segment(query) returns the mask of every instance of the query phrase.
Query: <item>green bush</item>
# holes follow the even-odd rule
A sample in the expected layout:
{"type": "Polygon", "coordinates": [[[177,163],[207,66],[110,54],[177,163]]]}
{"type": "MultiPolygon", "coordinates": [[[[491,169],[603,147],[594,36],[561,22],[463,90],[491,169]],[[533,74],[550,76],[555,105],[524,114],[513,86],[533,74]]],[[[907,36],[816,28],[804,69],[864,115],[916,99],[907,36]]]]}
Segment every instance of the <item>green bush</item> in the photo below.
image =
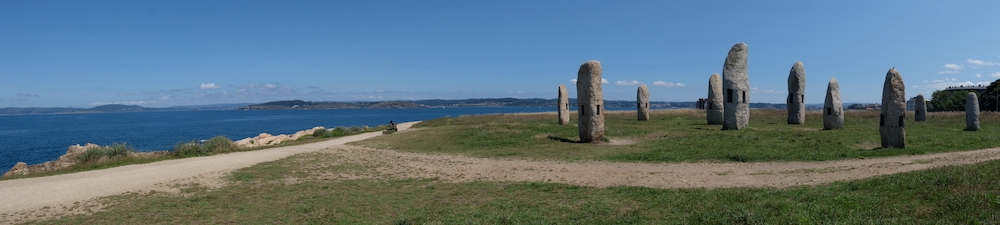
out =
{"type": "Polygon", "coordinates": [[[326,129],[321,129],[314,131],[315,132],[311,135],[314,137],[321,138],[329,137],[329,136],[331,133],[326,129]]]}
{"type": "Polygon", "coordinates": [[[175,145],[174,150],[170,153],[174,155],[174,156],[181,157],[203,156],[208,154],[208,151],[201,145],[196,142],[192,141],[192,142],[183,143],[179,143],[175,145]]]}
{"type": "Polygon", "coordinates": [[[227,152],[237,151],[240,147],[231,140],[223,136],[216,136],[209,140],[204,143],[203,146],[209,152],[216,153],[227,152]]]}
{"type": "Polygon", "coordinates": [[[220,153],[237,151],[242,148],[224,136],[217,136],[202,143],[190,142],[176,144],[173,151],[171,152],[174,156],[181,157],[203,156],[215,153],[220,153]]]}
{"type": "Polygon", "coordinates": [[[125,144],[120,144],[116,143],[111,146],[102,146],[92,147],[88,148],[85,152],[78,156],[81,163],[86,163],[95,162],[104,159],[111,159],[128,156],[129,152],[133,152],[133,150],[125,144]]]}

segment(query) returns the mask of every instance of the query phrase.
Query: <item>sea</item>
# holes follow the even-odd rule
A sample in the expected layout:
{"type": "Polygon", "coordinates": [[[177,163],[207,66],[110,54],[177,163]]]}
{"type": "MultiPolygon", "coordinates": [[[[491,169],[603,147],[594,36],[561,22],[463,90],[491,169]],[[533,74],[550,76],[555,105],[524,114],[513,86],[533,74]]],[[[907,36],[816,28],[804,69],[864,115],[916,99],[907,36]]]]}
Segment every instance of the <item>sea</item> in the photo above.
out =
{"type": "Polygon", "coordinates": [[[223,136],[235,140],[256,136],[261,133],[278,134],[289,134],[318,126],[329,128],[357,126],[375,126],[387,124],[391,121],[397,123],[467,115],[541,112],[555,111],[555,107],[493,107],[471,108],[372,109],[277,110],[234,110],[106,113],[75,114],[23,115],[0,116],[0,173],[7,171],[18,162],[25,162],[30,165],[55,160],[64,153],[70,145],[92,143],[100,145],[125,144],[141,152],[169,150],[177,143],[206,140],[216,136],[223,136]]]}

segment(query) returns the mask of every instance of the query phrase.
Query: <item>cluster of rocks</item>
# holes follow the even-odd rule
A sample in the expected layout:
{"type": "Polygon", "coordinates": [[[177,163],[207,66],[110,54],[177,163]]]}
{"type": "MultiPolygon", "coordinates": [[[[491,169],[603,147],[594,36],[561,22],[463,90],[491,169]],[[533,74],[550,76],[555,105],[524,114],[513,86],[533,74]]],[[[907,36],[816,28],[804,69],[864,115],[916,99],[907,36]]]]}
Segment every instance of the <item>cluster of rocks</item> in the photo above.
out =
{"type": "MultiPolygon", "coordinates": [[[[63,169],[75,165],[80,162],[80,156],[89,149],[98,148],[106,148],[106,146],[100,146],[92,143],[88,143],[82,146],[80,144],[69,146],[65,154],[61,155],[57,160],[44,162],[39,164],[29,165],[24,162],[18,162],[8,171],[3,174],[3,177],[18,176],[28,175],[34,173],[38,173],[63,169]]],[[[165,152],[143,152],[139,153],[135,152],[129,152],[128,154],[133,157],[145,155],[162,154],[165,152]]]]}
{"type": "Polygon", "coordinates": [[[300,131],[290,135],[287,134],[273,135],[266,133],[262,133],[257,136],[243,139],[234,142],[241,147],[247,147],[249,148],[276,145],[282,143],[286,141],[290,141],[297,140],[302,137],[312,135],[316,130],[327,129],[321,126],[309,129],[300,131]]]}

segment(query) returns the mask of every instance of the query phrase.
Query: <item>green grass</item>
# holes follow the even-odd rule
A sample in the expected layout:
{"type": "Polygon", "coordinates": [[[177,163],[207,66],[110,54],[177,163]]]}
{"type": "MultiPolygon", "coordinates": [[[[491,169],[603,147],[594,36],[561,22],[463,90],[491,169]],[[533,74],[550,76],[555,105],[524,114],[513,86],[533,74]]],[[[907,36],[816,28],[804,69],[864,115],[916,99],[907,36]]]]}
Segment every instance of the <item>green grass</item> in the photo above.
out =
{"type": "Polygon", "coordinates": [[[86,216],[74,216],[37,223],[52,224],[105,224],[109,223],[200,224],[236,223],[241,224],[567,224],[802,224],[829,223],[854,224],[961,224],[990,223],[1000,220],[1000,181],[1000,160],[971,165],[946,167],[825,185],[788,188],[659,189],[638,187],[619,187],[599,188],[547,183],[494,183],[488,182],[448,183],[432,179],[372,179],[350,180],[331,178],[322,174],[368,174],[382,178],[374,168],[340,163],[336,155],[311,152],[235,171],[226,178],[234,184],[217,189],[210,189],[194,185],[184,187],[180,195],[159,193],[147,194],[134,193],[103,199],[109,210],[86,216]]]}
{"type": "MultiPolygon", "coordinates": [[[[664,162],[687,161],[815,161],[973,150],[1000,146],[1000,138],[995,138],[1000,131],[1000,114],[993,112],[981,112],[981,130],[976,132],[965,131],[964,112],[944,112],[930,113],[927,122],[914,122],[910,114],[906,123],[907,145],[905,149],[881,149],[878,128],[878,111],[847,111],[843,130],[822,130],[822,116],[819,111],[807,112],[806,124],[790,125],[786,123],[787,116],[785,110],[753,109],[748,130],[721,130],[721,125],[708,125],[703,111],[693,110],[655,110],[650,121],[637,121],[635,112],[610,112],[606,114],[605,133],[610,142],[602,144],[578,144],[577,126],[558,126],[556,114],[486,115],[436,119],[423,122],[413,126],[422,130],[372,138],[355,144],[358,145],[414,152],[436,152],[464,154],[479,157],[508,157],[569,160],[602,160],[664,162]]],[[[569,124],[577,124],[574,114],[569,124]]]]}

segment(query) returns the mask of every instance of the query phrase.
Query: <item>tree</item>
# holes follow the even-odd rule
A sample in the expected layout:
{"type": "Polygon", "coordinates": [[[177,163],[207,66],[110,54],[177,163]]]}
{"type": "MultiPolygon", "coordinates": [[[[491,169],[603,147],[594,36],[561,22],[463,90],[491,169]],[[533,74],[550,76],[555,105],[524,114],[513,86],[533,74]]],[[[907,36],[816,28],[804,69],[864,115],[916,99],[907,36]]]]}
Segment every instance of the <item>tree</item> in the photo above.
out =
{"type": "Polygon", "coordinates": [[[932,93],[932,98],[930,102],[931,106],[929,110],[938,111],[965,111],[965,104],[968,93],[976,91],[955,91],[939,90],[932,93]]]}
{"type": "Polygon", "coordinates": [[[1000,97],[1000,79],[992,82],[980,96],[979,95],[980,101],[980,109],[986,111],[998,111],[998,97],[1000,97]]]}

